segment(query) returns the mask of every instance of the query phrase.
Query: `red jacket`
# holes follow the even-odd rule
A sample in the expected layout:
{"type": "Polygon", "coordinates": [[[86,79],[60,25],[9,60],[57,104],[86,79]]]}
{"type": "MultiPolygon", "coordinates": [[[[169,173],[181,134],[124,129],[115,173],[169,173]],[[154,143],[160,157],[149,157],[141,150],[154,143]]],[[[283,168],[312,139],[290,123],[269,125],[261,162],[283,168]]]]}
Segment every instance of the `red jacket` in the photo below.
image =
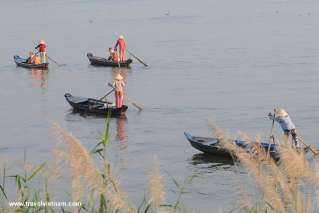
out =
{"type": "Polygon", "coordinates": [[[124,39],[118,39],[114,49],[117,49],[117,46],[119,46],[120,50],[125,50],[126,48],[126,44],[124,39]]]}
{"type": "Polygon", "coordinates": [[[40,44],[34,49],[39,49],[39,52],[46,52],[46,44],[40,44]]]}

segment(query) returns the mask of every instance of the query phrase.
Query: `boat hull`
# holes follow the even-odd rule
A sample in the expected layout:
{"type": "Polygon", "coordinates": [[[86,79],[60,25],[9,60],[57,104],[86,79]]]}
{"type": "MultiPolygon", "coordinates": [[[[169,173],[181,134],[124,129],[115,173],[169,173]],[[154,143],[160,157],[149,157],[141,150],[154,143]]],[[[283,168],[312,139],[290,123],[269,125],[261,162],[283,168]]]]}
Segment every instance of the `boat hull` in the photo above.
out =
{"type": "Polygon", "coordinates": [[[111,102],[107,102],[96,99],[76,96],[72,96],[71,94],[67,93],[64,95],[68,103],[72,106],[74,111],[77,112],[85,113],[86,114],[90,114],[98,116],[107,116],[109,112],[111,117],[120,117],[125,116],[125,114],[128,108],[128,106],[124,105],[120,108],[116,108],[111,102]]]}
{"type": "Polygon", "coordinates": [[[35,64],[30,64],[26,63],[26,59],[19,57],[21,56],[15,55],[14,58],[14,60],[17,66],[18,66],[30,69],[48,69],[48,67],[49,63],[35,64]]]}
{"type": "Polygon", "coordinates": [[[87,53],[87,56],[91,64],[92,65],[97,66],[114,67],[130,67],[131,62],[132,64],[132,59],[128,59],[122,62],[116,62],[108,60],[105,58],[95,56],[91,53],[87,53]]]}
{"type": "MultiPolygon", "coordinates": [[[[229,151],[222,146],[220,142],[217,138],[197,137],[192,136],[190,133],[184,132],[184,134],[187,139],[194,148],[204,153],[212,155],[230,157],[234,157],[229,151]]],[[[278,145],[274,144],[264,143],[258,143],[259,146],[265,150],[267,152],[269,147],[269,151],[270,155],[274,160],[279,160],[279,158],[278,145]]],[[[234,140],[233,143],[249,152],[253,151],[254,144],[257,144],[257,143],[248,143],[244,141],[238,140],[234,140]]]]}

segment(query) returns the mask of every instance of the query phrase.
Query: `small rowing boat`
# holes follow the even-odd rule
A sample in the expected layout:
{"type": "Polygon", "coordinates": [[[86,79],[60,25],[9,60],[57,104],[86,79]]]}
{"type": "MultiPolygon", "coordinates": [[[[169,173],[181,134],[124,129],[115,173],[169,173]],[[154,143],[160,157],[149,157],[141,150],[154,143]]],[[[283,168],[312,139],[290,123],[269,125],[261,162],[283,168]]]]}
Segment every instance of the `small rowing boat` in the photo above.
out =
{"type": "Polygon", "coordinates": [[[111,61],[113,60],[108,60],[105,58],[95,56],[91,53],[87,53],[87,56],[91,64],[97,66],[115,67],[129,67],[130,65],[133,61],[132,59],[128,59],[124,61],[119,62],[111,61]]]}
{"type": "Polygon", "coordinates": [[[20,57],[21,56],[15,55],[14,58],[14,60],[17,66],[18,66],[30,69],[48,69],[48,67],[49,63],[35,64],[30,64],[26,62],[28,60],[20,57]]]}
{"type": "Polygon", "coordinates": [[[99,100],[97,99],[82,97],[77,96],[73,96],[69,93],[67,93],[64,95],[68,103],[73,107],[74,111],[80,112],[88,114],[92,114],[102,116],[106,116],[110,111],[110,116],[115,117],[117,117],[124,116],[128,108],[128,106],[124,105],[120,108],[116,108],[116,107],[113,103],[99,100]]]}
{"type": "MultiPolygon", "coordinates": [[[[184,134],[193,147],[198,150],[204,153],[210,154],[211,155],[215,155],[228,157],[232,157],[231,153],[225,148],[221,145],[220,141],[216,138],[204,137],[196,137],[187,132],[184,132],[184,134]]],[[[248,152],[253,152],[254,145],[258,145],[266,151],[268,151],[268,147],[269,149],[269,153],[271,157],[275,160],[279,160],[279,155],[278,148],[279,148],[277,144],[261,143],[249,143],[245,141],[241,140],[233,140],[232,142],[238,146],[244,149],[248,152]]]]}

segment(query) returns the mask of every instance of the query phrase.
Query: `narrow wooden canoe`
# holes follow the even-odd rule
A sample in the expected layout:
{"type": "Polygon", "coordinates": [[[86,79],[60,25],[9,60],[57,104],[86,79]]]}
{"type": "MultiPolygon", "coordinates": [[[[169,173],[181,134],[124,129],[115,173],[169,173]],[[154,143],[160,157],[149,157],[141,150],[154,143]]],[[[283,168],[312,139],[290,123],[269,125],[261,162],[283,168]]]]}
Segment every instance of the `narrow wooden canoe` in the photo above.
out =
{"type": "Polygon", "coordinates": [[[95,56],[91,53],[87,53],[87,56],[91,64],[97,66],[115,67],[129,67],[130,65],[133,61],[132,59],[127,59],[126,61],[120,62],[120,63],[109,60],[108,60],[105,58],[95,56]]]}
{"type": "Polygon", "coordinates": [[[96,99],[83,97],[75,96],[70,95],[72,94],[67,93],[64,95],[68,103],[73,107],[74,111],[81,112],[87,114],[92,114],[100,116],[107,116],[108,112],[110,112],[112,117],[118,117],[125,116],[125,112],[127,111],[128,107],[129,106],[124,105],[120,108],[116,108],[114,104],[110,102],[107,102],[96,99]]]}
{"type": "MultiPolygon", "coordinates": [[[[215,155],[228,157],[232,157],[231,153],[228,150],[221,146],[220,142],[217,138],[201,137],[195,137],[190,134],[191,133],[184,132],[184,134],[193,147],[198,150],[204,153],[210,154],[211,155],[215,155]]],[[[268,146],[269,148],[269,152],[271,157],[276,160],[280,160],[279,159],[278,145],[274,144],[264,143],[259,143],[260,146],[266,150],[264,151],[268,151],[268,146]]],[[[236,145],[241,147],[249,152],[252,152],[253,144],[254,143],[248,143],[244,141],[240,140],[235,140],[232,142],[236,144],[236,145]]]]}
{"type": "Polygon", "coordinates": [[[21,58],[20,56],[16,55],[14,56],[14,60],[17,66],[18,66],[30,69],[48,69],[48,67],[49,63],[36,64],[32,64],[26,63],[27,59],[21,58]]]}

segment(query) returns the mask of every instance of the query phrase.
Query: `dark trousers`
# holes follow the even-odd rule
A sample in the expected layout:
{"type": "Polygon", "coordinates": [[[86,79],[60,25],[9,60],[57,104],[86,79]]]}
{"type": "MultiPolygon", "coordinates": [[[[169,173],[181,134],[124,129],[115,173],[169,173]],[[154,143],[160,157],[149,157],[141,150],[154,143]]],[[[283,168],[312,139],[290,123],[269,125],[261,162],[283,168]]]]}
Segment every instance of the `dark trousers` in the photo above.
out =
{"type": "Polygon", "coordinates": [[[292,137],[292,142],[293,140],[295,147],[297,144],[297,134],[295,129],[290,129],[292,130],[284,130],[284,134],[287,139],[287,142],[290,134],[292,137]]]}

